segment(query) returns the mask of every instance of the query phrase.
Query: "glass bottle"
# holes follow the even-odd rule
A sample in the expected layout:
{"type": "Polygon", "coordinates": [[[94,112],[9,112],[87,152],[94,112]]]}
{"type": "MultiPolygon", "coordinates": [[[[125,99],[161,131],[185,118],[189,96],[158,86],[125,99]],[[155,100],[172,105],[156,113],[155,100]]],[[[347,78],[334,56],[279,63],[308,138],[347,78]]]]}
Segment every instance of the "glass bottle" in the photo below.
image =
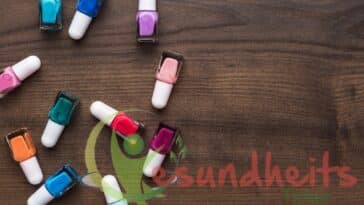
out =
{"type": "Polygon", "coordinates": [[[44,31],[57,31],[62,29],[62,0],[39,0],[40,18],[40,29],[44,31]]]}

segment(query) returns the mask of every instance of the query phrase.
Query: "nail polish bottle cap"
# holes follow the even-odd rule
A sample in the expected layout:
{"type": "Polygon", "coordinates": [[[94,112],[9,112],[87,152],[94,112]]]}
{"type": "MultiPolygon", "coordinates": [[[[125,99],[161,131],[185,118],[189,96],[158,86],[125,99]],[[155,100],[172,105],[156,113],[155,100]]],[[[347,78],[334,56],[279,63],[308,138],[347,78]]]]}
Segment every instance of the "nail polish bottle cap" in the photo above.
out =
{"type": "Polygon", "coordinates": [[[39,164],[38,160],[36,156],[34,156],[20,163],[20,165],[29,183],[33,185],[37,185],[41,183],[43,179],[43,174],[39,164]]]}
{"type": "Polygon", "coordinates": [[[157,175],[160,168],[166,156],[165,154],[161,154],[156,151],[149,149],[145,162],[143,168],[143,174],[147,177],[153,177],[157,175]]]}
{"type": "Polygon", "coordinates": [[[71,23],[69,30],[69,32],[68,32],[70,37],[75,40],[80,40],[85,34],[93,18],[79,11],[76,11],[76,12],[71,23]]]}
{"type": "Polygon", "coordinates": [[[140,11],[156,11],[157,7],[156,0],[139,0],[139,4],[138,9],[140,11]]]}
{"type": "Polygon", "coordinates": [[[106,175],[102,180],[102,186],[105,197],[107,204],[123,205],[127,205],[127,202],[125,198],[124,200],[123,194],[115,177],[111,175],[106,175]]]}
{"type": "Polygon", "coordinates": [[[95,117],[109,126],[111,125],[115,117],[118,113],[118,111],[110,106],[100,101],[96,101],[92,103],[90,107],[90,110],[93,116],[95,117]]]}
{"type": "Polygon", "coordinates": [[[16,75],[20,81],[22,81],[27,78],[35,72],[40,69],[41,65],[41,63],[40,59],[36,56],[29,56],[16,64],[12,66],[13,71],[16,75]]]}
{"type": "Polygon", "coordinates": [[[154,108],[158,109],[162,109],[166,107],[173,89],[173,84],[166,83],[162,81],[158,80],[157,80],[155,84],[155,85],[152,98],[152,104],[154,108]]]}
{"type": "Polygon", "coordinates": [[[52,201],[54,198],[48,191],[45,186],[46,185],[42,185],[38,190],[29,197],[27,201],[27,205],[45,205],[52,201]]]}
{"type": "Polygon", "coordinates": [[[41,140],[42,145],[48,148],[53,148],[57,143],[64,130],[65,126],[57,123],[49,119],[44,130],[42,135],[41,140]]]}

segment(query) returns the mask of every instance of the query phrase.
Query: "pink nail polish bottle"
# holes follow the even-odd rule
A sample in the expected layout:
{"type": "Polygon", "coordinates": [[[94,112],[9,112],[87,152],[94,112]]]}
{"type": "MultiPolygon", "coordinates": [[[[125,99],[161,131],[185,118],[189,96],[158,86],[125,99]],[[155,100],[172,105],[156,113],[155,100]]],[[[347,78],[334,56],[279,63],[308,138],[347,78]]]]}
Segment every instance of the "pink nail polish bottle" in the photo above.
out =
{"type": "Polygon", "coordinates": [[[39,58],[35,56],[29,56],[16,64],[12,66],[10,66],[6,68],[1,72],[0,73],[0,98],[4,97],[6,94],[13,90],[17,87],[21,85],[21,82],[27,78],[39,69],[41,65],[41,62],[39,58]]]}
{"type": "Polygon", "coordinates": [[[177,81],[180,71],[182,68],[184,59],[182,55],[176,53],[170,52],[163,52],[159,67],[158,68],[156,74],[156,81],[153,93],[152,100],[152,104],[154,108],[158,109],[162,109],[166,107],[173,89],[174,85],[177,81]]]}

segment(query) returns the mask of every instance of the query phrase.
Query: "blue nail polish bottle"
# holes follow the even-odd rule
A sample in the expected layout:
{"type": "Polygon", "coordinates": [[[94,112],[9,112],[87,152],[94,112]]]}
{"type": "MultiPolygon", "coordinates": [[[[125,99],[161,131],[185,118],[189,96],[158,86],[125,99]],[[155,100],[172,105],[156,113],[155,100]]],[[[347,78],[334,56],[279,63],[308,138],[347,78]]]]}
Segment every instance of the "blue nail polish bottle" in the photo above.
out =
{"type": "Polygon", "coordinates": [[[60,170],[48,178],[45,182],[45,186],[49,192],[54,198],[58,198],[65,194],[66,192],[75,186],[78,182],[79,177],[77,173],[69,164],[65,164],[60,170]]]}
{"type": "Polygon", "coordinates": [[[45,205],[49,203],[53,200],[61,197],[80,182],[79,179],[80,178],[76,171],[68,164],[65,164],[61,169],[47,179],[43,185],[35,192],[29,197],[27,201],[27,205],[38,205],[40,204],[45,205]]]}
{"type": "Polygon", "coordinates": [[[54,31],[61,30],[62,28],[62,0],[39,0],[40,18],[40,29],[46,31],[54,31]]]}
{"type": "Polygon", "coordinates": [[[80,40],[85,34],[90,24],[95,17],[99,14],[103,1],[104,0],[79,0],[77,4],[77,9],[74,16],[71,24],[69,28],[69,35],[72,39],[76,40],[80,40]]]}

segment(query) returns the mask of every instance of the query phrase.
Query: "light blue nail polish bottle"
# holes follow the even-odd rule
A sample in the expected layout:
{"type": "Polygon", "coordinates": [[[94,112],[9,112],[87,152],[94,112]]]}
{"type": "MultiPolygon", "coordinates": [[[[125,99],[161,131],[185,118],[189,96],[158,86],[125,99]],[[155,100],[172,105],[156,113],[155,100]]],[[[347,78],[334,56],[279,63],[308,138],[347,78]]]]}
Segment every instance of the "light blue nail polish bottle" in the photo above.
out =
{"type": "Polygon", "coordinates": [[[39,0],[40,18],[40,29],[44,31],[57,31],[62,29],[62,0],[39,0]]]}

